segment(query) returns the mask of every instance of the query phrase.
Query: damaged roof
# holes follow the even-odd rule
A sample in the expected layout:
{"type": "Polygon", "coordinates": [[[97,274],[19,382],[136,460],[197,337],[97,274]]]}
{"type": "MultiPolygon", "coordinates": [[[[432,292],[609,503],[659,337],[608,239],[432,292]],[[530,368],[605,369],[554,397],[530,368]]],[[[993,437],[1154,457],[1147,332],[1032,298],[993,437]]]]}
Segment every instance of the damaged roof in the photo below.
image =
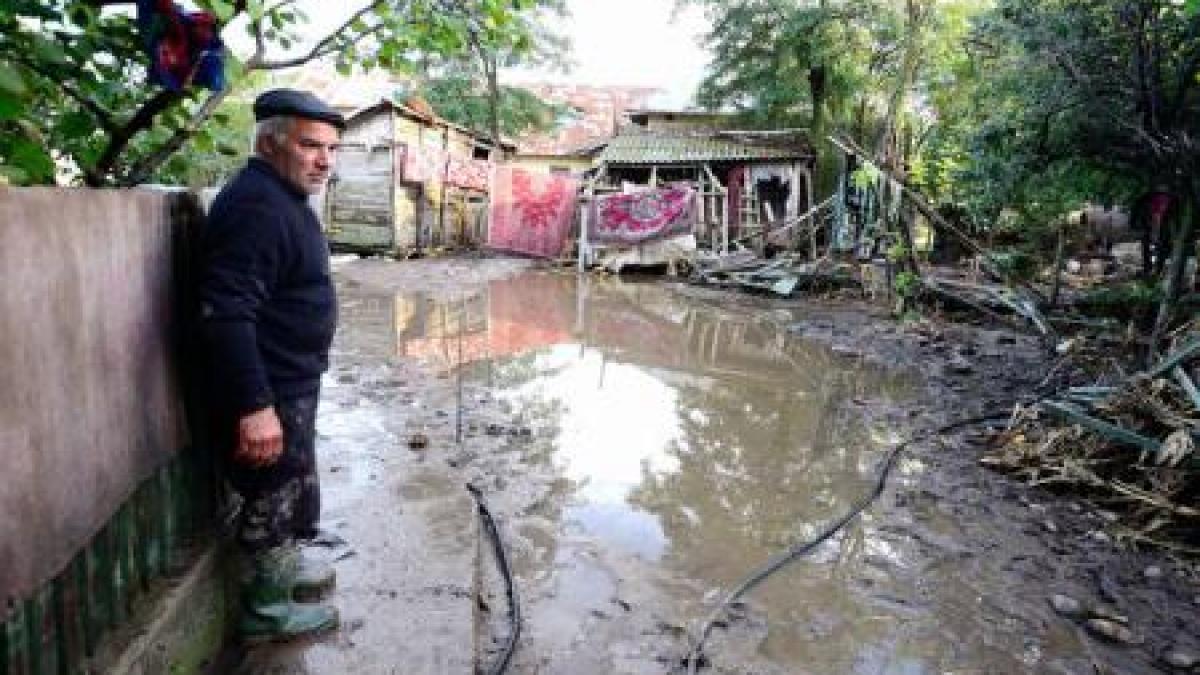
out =
{"type": "Polygon", "coordinates": [[[518,139],[519,154],[537,156],[574,156],[587,155],[587,151],[615,134],[628,109],[645,105],[660,89],[630,86],[595,86],[540,83],[524,83],[519,86],[533,93],[547,103],[566,105],[576,114],[563,120],[561,126],[545,132],[531,134],[518,139]]]}
{"type": "Polygon", "coordinates": [[[598,159],[598,163],[624,165],[641,165],[686,164],[700,162],[791,162],[812,160],[814,156],[812,148],[799,132],[778,133],[725,131],[701,134],[692,133],[646,132],[627,130],[610,140],[598,159]]]}

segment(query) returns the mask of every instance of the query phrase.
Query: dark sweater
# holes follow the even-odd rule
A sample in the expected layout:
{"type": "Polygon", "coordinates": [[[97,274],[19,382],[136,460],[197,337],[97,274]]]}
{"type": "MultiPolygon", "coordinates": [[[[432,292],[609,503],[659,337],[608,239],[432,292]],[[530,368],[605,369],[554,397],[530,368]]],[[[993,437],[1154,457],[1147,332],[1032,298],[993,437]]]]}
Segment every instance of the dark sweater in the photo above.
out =
{"type": "Polygon", "coordinates": [[[204,241],[204,265],[200,278],[201,321],[215,405],[239,416],[285,399],[316,393],[328,362],[328,353],[336,323],[336,300],[330,274],[328,246],[319,221],[307,203],[306,195],[286,182],[271,165],[254,157],[221,191],[211,206],[204,241]]]}

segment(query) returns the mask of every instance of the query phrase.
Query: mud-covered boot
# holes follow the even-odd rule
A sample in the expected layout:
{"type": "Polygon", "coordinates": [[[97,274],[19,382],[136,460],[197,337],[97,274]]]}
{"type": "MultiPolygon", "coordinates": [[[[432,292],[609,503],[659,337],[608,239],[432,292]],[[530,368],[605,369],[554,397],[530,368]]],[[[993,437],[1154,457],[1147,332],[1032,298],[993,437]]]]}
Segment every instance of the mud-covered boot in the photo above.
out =
{"type": "Polygon", "coordinates": [[[239,636],[246,642],[283,641],[314,634],[335,628],[339,622],[336,609],[325,605],[293,602],[292,596],[299,567],[299,551],[291,547],[280,547],[256,554],[243,560],[240,580],[241,614],[237,625],[239,636]]]}
{"type": "Polygon", "coordinates": [[[319,599],[335,586],[336,575],[333,566],[323,559],[312,554],[301,548],[299,555],[298,567],[293,589],[293,598],[301,602],[319,599]]]}

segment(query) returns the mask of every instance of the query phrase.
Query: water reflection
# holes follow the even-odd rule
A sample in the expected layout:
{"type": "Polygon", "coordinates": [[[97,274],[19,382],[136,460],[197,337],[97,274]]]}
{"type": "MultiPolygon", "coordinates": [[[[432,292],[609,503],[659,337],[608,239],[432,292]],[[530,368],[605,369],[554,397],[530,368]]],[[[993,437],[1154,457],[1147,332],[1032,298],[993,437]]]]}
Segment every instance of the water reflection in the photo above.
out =
{"type": "Polygon", "coordinates": [[[466,365],[469,377],[489,380],[498,394],[519,410],[540,409],[555,432],[553,459],[575,487],[566,517],[603,542],[652,559],[666,558],[691,574],[727,580],[790,539],[838,514],[862,491],[882,440],[878,431],[854,419],[852,398],[905,395],[904,379],[836,356],[830,350],[793,339],[780,327],[712,306],[683,301],[659,285],[593,281],[578,289],[574,275],[530,274],[490,283],[485,293],[449,302],[414,296],[396,300],[396,355],[418,358],[443,371],[466,365]]]}
{"type": "MultiPolygon", "coordinates": [[[[536,430],[514,446],[531,474],[553,477],[556,492],[524,523],[531,545],[517,548],[515,558],[523,579],[558,585],[529,613],[533,633],[571,653],[578,616],[606,600],[615,581],[586,563],[596,550],[634,555],[671,576],[726,588],[773,553],[813,534],[867,491],[884,449],[901,431],[870,422],[864,410],[911,396],[909,379],[799,339],[753,312],[690,300],[662,286],[591,280],[578,287],[574,275],[535,273],[490,283],[480,293],[452,299],[421,295],[351,300],[346,309],[359,323],[386,327],[386,338],[349,336],[345,343],[383,356],[420,359],[442,374],[461,373],[474,390],[485,385],[536,430]]],[[[1038,631],[1004,605],[1009,582],[998,561],[960,556],[953,542],[959,524],[932,505],[923,525],[912,522],[912,510],[875,507],[813,557],[772,578],[753,594],[769,613],[770,630],[756,652],[789,672],[854,673],[1028,672],[1033,664],[1072,663],[1073,637],[1038,631]]],[[[677,606],[695,609],[694,595],[663,589],[677,606]]],[[[925,470],[911,457],[900,464],[897,479],[925,470]]],[[[613,672],[612,668],[578,669],[569,672],[613,672]]]]}

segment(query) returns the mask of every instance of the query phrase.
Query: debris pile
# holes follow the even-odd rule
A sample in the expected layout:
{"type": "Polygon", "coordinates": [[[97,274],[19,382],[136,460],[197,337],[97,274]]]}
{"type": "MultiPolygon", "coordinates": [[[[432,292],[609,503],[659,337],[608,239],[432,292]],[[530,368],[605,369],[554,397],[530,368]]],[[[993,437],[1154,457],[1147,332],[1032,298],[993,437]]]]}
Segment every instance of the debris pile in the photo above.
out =
{"type": "Polygon", "coordinates": [[[692,279],[700,283],[726,287],[739,287],[752,291],[764,291],[788,297],[798,288],[811,289],[828,289],[859,285],[859,281],[848,264],[835,262],[825,257],[812,262],[795,253],[782,253],[770,259],[761,258],[752,251],[744,249],[725,254],[697,259],[692,279]]]}
{"type": "Polygon", "coordinates": [[[986,464],[1016,473],[1036,485],[1079,489],[1111,511],[1122,514],[1112,534],[1128,543],[1158,546],[1191,555],[1200,555],[1196,543],[1200,528],[1200,394],[1195,383],[1200,370],[1200,318],[1176,332],[1171,349],[1150,368],[1109,385],[1075,386],[1016,410],[1008,429],[993,439],[992,448],[982,461],[986,464]]]}
{"type": "Polygon", "coordinates": [[[1048,321],[1039,309],[1039,299],[1022,289],[1015,289],[1006,285],[963,281],[945,276],[928,275],[922,279],[922,291],[944,302],[947,301],[977,310],[983,314],[1003,322],[1003,312],[1010,312],[1029,321],[1043,335],[1049,335],[1053,333],[1048,321]]]}

